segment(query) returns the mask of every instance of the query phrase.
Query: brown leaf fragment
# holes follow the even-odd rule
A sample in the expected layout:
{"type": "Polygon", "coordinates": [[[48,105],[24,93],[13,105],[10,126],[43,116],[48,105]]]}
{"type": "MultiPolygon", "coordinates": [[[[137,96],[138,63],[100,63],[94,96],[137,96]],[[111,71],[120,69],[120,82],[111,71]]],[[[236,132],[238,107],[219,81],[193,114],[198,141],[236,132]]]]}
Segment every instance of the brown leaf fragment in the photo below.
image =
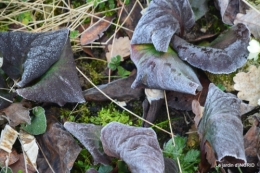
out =
{"type": "Polygon", "coordinates": [[[245,152],[247,160],[247,163],[253,163],[255,166],[250,168],[248,166],[247,171],[248,172],[256,172],[256,166],[259,161],[258,156],[260,153],[259,149],[258,151],[259,145],[259,136],[260,130],[258,126],[259,126],[259,124],[258,120],[255,120],[255,122],[252,126],[247,132],[244,136],[244,142],[245,152]]]}
{"type": "Polygon", "coordinates": [[[19,159],[18,161],[13,164],[9,166],[12,170],[14,173],[16,173],[20,170],[22,170],[23,173],[27,172],[28,170],[28,173],[34,173],[36,172],[33,166],[29,165],[27,165],[26,169],[25,166],[25,162],[23,154],[22,153],[18,155],[19,159]],[[27,171],[26,170],[27,167],[27,171]]]}
{"type": "Polygon", "coordinates": [[[258,67],[251,65],[247,73],[243,72],[241,72],[237,73],[235,77],[233,79],[235,83],[234,88],[235,90],[239,91],[237,95],[241,100],[245,100],[250,102],[248,103],[253,106],[257,106],[258,104],[258,99],[260,99],[260,75],[259,77],[260,71],[260,67],[256,68],[258,67]]]}
{"type": "MultiPolygon", "coordinates": [[[[129,77],[116,80],[107,84],[97,86],[110,97],[119,101],[128,101],[138,99],[142,96],[144,95],[143,89],[137,88],[133,89],[132,87],[131,89],[131,85],[135,79],[136,75],[137,74],[130,76],[129,77]]],[[[106,97],[95,88],[91,88],[82,92],[87,102],[88,101],[108,101],[108,98],[106,97]]]]}
{"type": "Polygon", "coordinates": [[[81,149],[77,143],[68,131],[66,131],[61,123],[59,123],[55,117],[51,115],[47,115],[47,129],[45,133],[41,135],[37,135],[36,138],[38,143],[43,153],[40,151],[37,159],[37,163],[39,172],[49,173],[53,172],[47,163],[43,155],[45,155],[53,170],[57,173],[69,173],[77,157],[81,150],[81,149]]]}
{"type": "Polygon", "coordinates": [[[103,36],[103,32],[107,30],[111,24],[112,20],[113,22],[114,17],[105,17],[104,19],[102,18],[98,21],[85,30],[82,34],[80,40],[81,45],[86,45],[98,39],[103,36]]]}
{"type": "MultiPolygon", "coordinates": [[[[124,23],[124,25],[122,25],[130,30],[125,30],[126,33],[130,39],[132,38],[134,29],[136,28],[138,22],[142,15],[141,13],[142,9],[141,5],[137,2],[139,1],[130,1],[128,5],[125,5],[123,10],[121,14],[121,16],[119,22],[120,24],[124,23]]],[[[119,16],[121,10],[118,10],[117,12],[119,16]]]]}
{"type": "Polygon", "coordinates": [[[10,126],[14,127],[22,123],[24,123],[31,124],[31,120],[29,114],[29,109],[24,107],[21,103],[14,103],[9,106],[9,107],[6,108],[1,112],[5,113],[5,116],[8,121],[10,125],[10,126]]]}
{"type": "Polygon", "coordinates": [[[4,166],[5,165],[6,159],[9,157],[9,158],[8,166],[13,164],[19,160],[19,156],[16,151],[16,150],[13,149],[11,153],[10,154],[10,158],[9,155],[9,153],[1,149],[0,150],[0,165],[4,166]]]}

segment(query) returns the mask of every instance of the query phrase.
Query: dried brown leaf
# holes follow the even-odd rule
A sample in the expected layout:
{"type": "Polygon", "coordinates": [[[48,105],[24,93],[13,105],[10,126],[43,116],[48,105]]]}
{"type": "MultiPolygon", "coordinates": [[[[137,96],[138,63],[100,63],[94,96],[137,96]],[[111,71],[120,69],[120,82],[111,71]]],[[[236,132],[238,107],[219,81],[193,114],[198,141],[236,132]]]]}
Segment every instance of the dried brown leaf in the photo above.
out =
{"type": "Polygon", "coordinates": [[[111,24],[110,22],[112,22],[114,18],[112,17],[104,17],[105,20],[101,19],[97,22],[92,25],[83,32],[81,36],[80,41],[81,45],[86,45],[98,39],[103,36],[103,32],[107,30],[111,24]]]}
{"type": "Polygon", "coordinates": [[[19,156],[19,160],[13,164],[11,165],[10,166],[10,167],[14,173],[16,173],[20,171],[18,170],[22,170],[23,173],[28,172],[26,173],[35,173],[35,169],[30,165],[27,165],[27,171],[26,170],[24,162],[25,164],[25,162],[23,154],[22,153],[17,156],[19,156]]]}
{"type": "Polygon", "coordinates": [[[241,100],[245,100],[250,102],[248,103],[253,106],[257,106],[258,102],[258,99],[260,99],[260,67],[252,66],[252,64],[249,68],[249,70],[247,73],[243,72],[240,72],[236,74],[236,75],[233,79],[235,83],[234,85],[234,89],[238,91],[239,91],[237,95],[241,100]]]}
{"type": "Polygon", "coordinates": [[[3,165],[1,166],[5,165],[5,162],[7,158],[8,158],[9,156],[9,160],[8,165],[12,165],[13,164],[19,160],[19,156],[16,151],[17,150],[12,150],[11,154],[10,152],[10,158],[9,155],[9,153],[1,149],[0,150],[0,165],[3,165]]]}
{"type": "Polygon", "coordinates": [[[106,53],[106,57],[108,62],[110,62],[112,57],[119,55],[120,55],[121,59],[121,61],[125,60],[122,58],[129,56],[130,54],[130,41],[128,37],[118,37],[120,38],[116,38],[113,44],[109,44],[108,47],[109,52],[106,53]],[[112,54],[111,52],[112,50],[112,54]]]}
{"type": "Polygon", "coordinates": [[[14,127],[22,123],[24,123],[31,124],[31,120],[29,114],[29,109],[24,107],[23,106],[21,103],[14,103],[9,106],[10,107],[5,108],[2,112],[4,112],[8,121],[10,125],[10,126],[14,127]]]}

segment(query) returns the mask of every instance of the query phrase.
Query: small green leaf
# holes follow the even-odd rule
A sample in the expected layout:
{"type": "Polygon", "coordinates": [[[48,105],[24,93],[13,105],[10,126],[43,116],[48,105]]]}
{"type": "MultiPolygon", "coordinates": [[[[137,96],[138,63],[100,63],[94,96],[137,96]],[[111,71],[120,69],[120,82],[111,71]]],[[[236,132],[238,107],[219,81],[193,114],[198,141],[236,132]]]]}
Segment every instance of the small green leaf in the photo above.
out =
{"type": "Polygon", "coordinates": [[[114,168],[109,165],[101,165],[98,170],[99,173],[108,173],[113,170],[113,169],[114,168]]]}
{"type": "Polygon", "coordinates": [[[30,125],[26,124],[28,125],[22,125],[22,129],[29,133],[33,135],[37,135],[42,134],[46,131],[47,124],[46,121],[45,110],[41,107],[37,106],[32,109],[32,112],[34,115],[31,121],[31,123],[30,125]]]}
{"type": "Polygon", "coordinates": [[[124,69],[123,67],[119,66],[117,68],[119,76],[124,77],[128,77],[126,76],[130,75],[131,72],[124,69]]]}
{"type": "Polygon", "coordinates": [[[76,30],[74,31],[70,31],[70,38],[76,38],[78,36],[79,32],[80,31],[76,30]]]}
{"type": "Polygon", "coordinates": [[[109,63],[108,66],[111,70],[116,70],[117,68],[117,66],[115,64],[111,63],[109,63]]]}
{"type": "Polygon", "coordinates": [[[195,162],[199,160],[198,158],[200,154],[201,153],[197,150],[192,149],[188,151],[184,157],[183,161],[187,163],[195,162]]]}

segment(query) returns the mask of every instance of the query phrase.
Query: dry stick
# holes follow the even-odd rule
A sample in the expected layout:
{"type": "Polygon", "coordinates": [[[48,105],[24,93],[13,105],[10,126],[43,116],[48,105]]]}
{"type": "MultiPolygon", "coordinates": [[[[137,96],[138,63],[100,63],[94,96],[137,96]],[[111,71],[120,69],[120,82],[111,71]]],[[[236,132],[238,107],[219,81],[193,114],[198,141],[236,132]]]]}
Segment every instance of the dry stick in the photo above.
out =
{"type": "MultiPolygon", "coordinates": [[[[165,90],[164,91],[164,95],[166,108],[167,114],[168,117],[170,130],[173,144],[174,148],[176,146],[174,138],[174,134],[173,134],[171,122],[170,117],[168,105],[167,98],[165,90]]],[[[177,157],[177,161],[180,172],[181,173],[182,173],[181,166],[180,167],[179,157],[177,157]]]]}
{"type": "Polygon", "coordinates": [[[171,133],[150,122],[144,119],[131,111],[120,105],[114,100],[105,93],[92,82],[77,66],[76,68],[81,75],[92,85],[101,93],[107,98],[114,103],[129,113],[133,115],[139,119],[140,119],[145,122],[151,125],[164,132],[170,135],[171,135],[171,133]]]}
{"type": "Polygon", "coordinates": [[[52,172],[55,173],[55,172],[50,164],[43,151],[41,147],[37,141],[36,142],[37,144],[43,155],[43,156],[45,159],[52,172]]]}

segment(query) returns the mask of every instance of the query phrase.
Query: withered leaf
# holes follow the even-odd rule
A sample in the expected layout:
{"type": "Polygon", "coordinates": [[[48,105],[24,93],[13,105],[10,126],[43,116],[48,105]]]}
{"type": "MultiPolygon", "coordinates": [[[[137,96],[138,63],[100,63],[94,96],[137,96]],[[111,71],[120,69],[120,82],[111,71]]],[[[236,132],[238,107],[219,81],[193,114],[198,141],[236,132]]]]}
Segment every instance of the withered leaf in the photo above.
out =
{"type": "Polygon", "coordinates": [[[91,154],[94,160],[94,164],[98,164],[99,163],[108,165],[111,162],[108,156],[102,151],[102,147],[100,141],[100,135],[102,127],[103,126],[99,126],[92,124],[85,124],[70,122],[66,122],[64,125],[64,127],[80,141],[91,154]]]}
{"type": "MultiPolygon", "coordinates": [[[[136,27],[138,22],[142,15],[141,13],[142,9],[141,4],[137,1],[130,1],[129,4],[125,5],[124,4],[124,9],[121,14],[121,17],[119,19],[120,24],[124,23],[124,25],[122,25],[130,30],[125,30],[126,33],[131,40],[133,33],[133,32],[136,27]],[[128,31],[131,30],[133,31],[128,31]]],[[[119,17],[121,10],[118,10],[117,13],[119,17]]]]}
{"type": "Polygon", "coordinates": [[[25,163],[24,157],[22,152],[21,154],[18,155],[19,159],[18,161],[13,164],[9,166],[12,170],[14,173],[16,173],[20,171],[21,170],[23,171],[21,172],[34,173],[35,173],[35,170],[33,166],[29,165],[28,164],[26,168],[24,163],[25,163]],[[27,172],[26,170],[27,167],[27,172]]]}
{"type": "Polygon", "coordinates": [[[163,157],[162,152],[158,143],[156,134],[153,130],[149,128],[133,127],[129,126],[119,123],[115,122],[111,122],[101,129],[101,139],[102,143],[105,153],[110,156],[119,158],[126,162],[132,173],[138,173],[149,172],[164,173],[164,161],[163,157]]]}
{"type": "Polygon", "coordinates": [[[0,150],[0,165],[4,166],[8,157],[9,157],[9,160],[8,165],[12,165],[13,164],[19,160],[19,156],[17,152],[15,152],[17,151],[13,149],[11,153],[9,153],[1,149],[0,150]]]}
{"type": "Polygon", "coordinates": [[[189,43],[179,37],[175,35],[173,40],[171,43],[173,47],[178,53],[178,55],[181,59],[186,61],[193,66],[210,72],[216,74],[228,74],[235,71],[238,68],[244,65],[247,60],[247,57],[249,53],[247,49],[250,39],[250,32],[247,27],[243,24],[238,24],[233,26],[224,32],[215,40],[207,47],[201,46],[196,46],[189,43]]]}
{"type": "MultiPolygon", "coordinates": [[[[69,173],[77,157],[81,150],[81,149],[75,140],[68,131],[65,130],[62,124],[60,124],[54,116],[47,115],[47,130],[44,134],[35,136],[38,143],[49,162],[55,173],[56,172],[69,173]]],[[[50,168],[41,152],[40,151],[37,159],[38,171],[41,172],[47,173],[51,173],[53,172],[50,168]]]]}
{"type": "Polygon", "coordinates": [[[260,67],[257,68],[256,66],[249,66],[248,72],[247,73],[243,72],[240,72],[235,75],[233,79],[235,83],[234,88],[235,90],[239,91],[237,95],[240,99],[249,101],[249,105],[256,106],[258,105],[258,99],[260,99],[260,75],[259,77],[260,71],[260,67]]]}
{"type": "Polygon", "coordinates": [[[103,32],[107,30],[111,24],[114,18],[112,17],[105,17],[103,20],[101,17],[101,19],[92,25],[87,28],[82,34],[80,40],[81,45],[86,45],[93,42],[94,41],[98,39],[103,36],[103,32]]]}
{"type": "MultiPolygon", "coordinates": [[[[240,108],[241,100],[237,99],[234,95],[229,93],[225,93],[219,89],[212,83],[209,86],[209,92],[206,101],[203,116],[198,126],[198,131],[201,141],[201,152],[206,153],[209,151],[205,151],[207,141],[210,147],[214,153],[215,161],[227,161],[233,163],[241,163],[246,162],[244,147],[243,138],[243,126],[240,117],[240,108]]],[[[211,167],[214,167],[214,159],[213,159],[207,155],[207,160],[210,161],[211,167]]]]}
{"type": "Polygon", "coordinates": [[[251,33],[253,34],[254,38],[259,39],[260,39],[260,31],[259,22],[260,24],[259,15],[260,15],[256,10],[252,9],[246,12],[246,14],[242,14],[240,13],[236,15],[236,18],[234,22],[235,24],[239,23],[243,23],[243,24],[247,25],[250,30],[251,33]]]}
{"type": "Polygon", "coordinates": [[[183,35],[184,29],[189,29],[194,25],[195,21],[194,15],[188,0],[153,0],[149,5],[144,14],[139,21],[134,32],[131,42],[131,44],[145,44],[152,43],[157,51],[167,52],[167,51],[171,38],[175,33],[183,35]]]}
{"type": "Polygon", "coordinates": [[[31,119],[29,115],[30,114],[29,109],[24,107],[22,104],[23,103],[12,103],[9,107],[5,108],[2,112],[5,113],[5,117],[6,117],[8,121],[10,126],[14,127],[22,123],[26,123],[29,124],[31,123],[31,119]]]}
{"type": "Polygon", "coordinates": [[[167,90],[171,90],[185,93],[194,94],[196,93],[196,90],[203,90],[199,80],[197,76],[191,67],[186,64],[181,60],[179,58],[175,52],[169,48],[167,52],[159,52],[154,49],[153,45],[131,45],[131,58],[137,67],[137,76],[131,87],[133,88],[137,88],[141,87],[155,89],[167,90]]]}

